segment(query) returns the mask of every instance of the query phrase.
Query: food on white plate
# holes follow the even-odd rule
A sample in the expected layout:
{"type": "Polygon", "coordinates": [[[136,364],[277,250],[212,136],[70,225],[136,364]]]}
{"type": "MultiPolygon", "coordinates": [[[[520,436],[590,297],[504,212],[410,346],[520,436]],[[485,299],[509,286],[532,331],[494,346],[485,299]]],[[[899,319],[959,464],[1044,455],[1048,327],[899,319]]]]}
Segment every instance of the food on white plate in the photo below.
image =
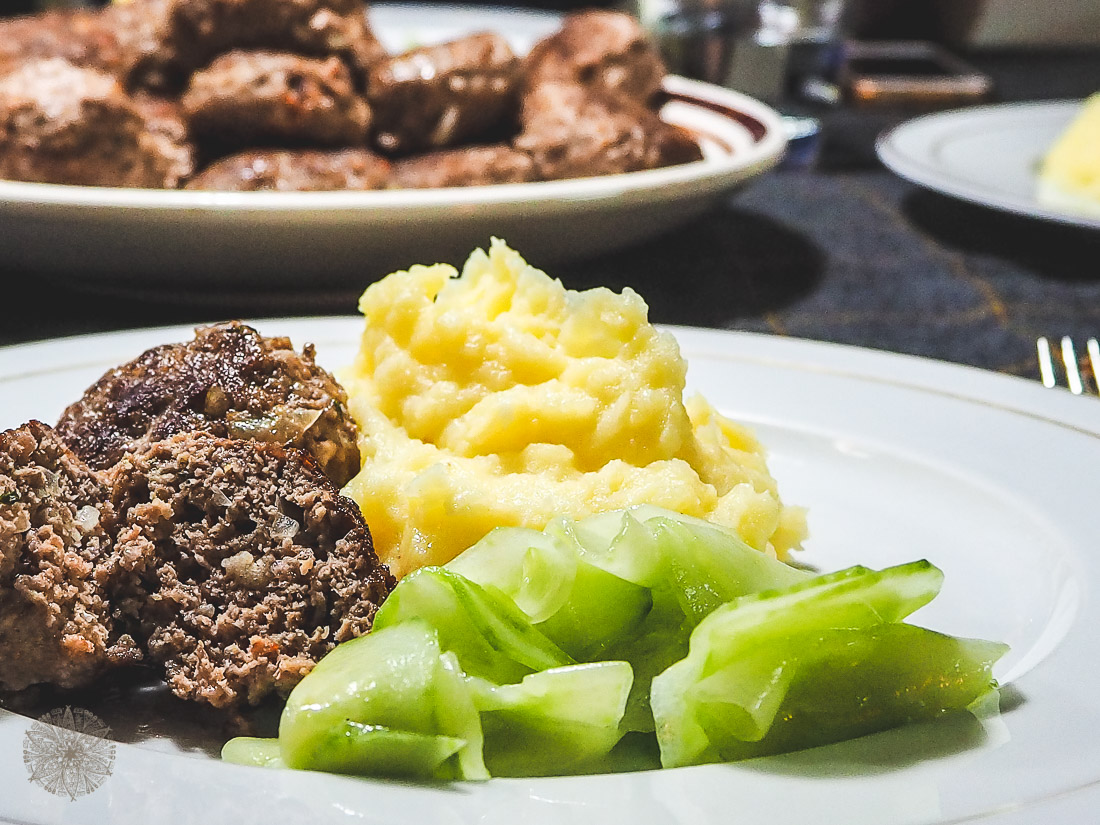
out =
{"type": "Polygon", "coordinates": [[[258,703],[273,692],[285,694],[336,644],[368,631],[374,613],[395,582],[377,558],[359,508],[337,489],[358,464],[354,423],[347,417],[343,389],[314,362],[312,347],[297,354],[286,338],[265,338],[241,323],[199,329],[193,342],[160,346],[109,372],[64,413],[56,430],[36,421],[0,434],[0,689],[12,691],[43,682],[69,688],[85,686],[118,667],[144,664],[162,674],[175,695],[230,711],[258,703]]]}
{"type": "Polygon", "coordinates": [[[1100,216],[1100,92],[1088,98],[1071,122],[1043,158],[1038,175],[1038,198],[1050,206],[1075,212],[1100,216]]]}
{"type": "Polygon", "coordinates": [[[673,336],[649,325],[646,304],[631,290],[571,292],[497,240],[470,256],[461,274],[446,265],[411,267],[367,288],[359,304],[367,322],[344,389],[304,351],[236,322],[200,329],[192,342],[160,346],[105,374],[52,428],[36,420],[0,434],[0,691],[17,691],[39,683],[79,689],[122,667],[153,667],[174,694],[236,717],[270,697],[286,697],[276,739],[240,737],[225,743],[223,758],[244,764],[432,780],[587,773],[746,759],[826,744],[956,712],[996,712],[995,664],[1007,649],[1003,644],[947,636],[904,621],[937,594],[943,575],[926,560],[875,572],[860,566],[819,576],[785,561],[806,534],[803,512],[782,504],[759,442],[697,397],[684,400],[686,367],[673,336]]]}
{"type": "Polygon", "coordinates": [[[0,178],[60,184],[246,191],[417,188],[525,182],[637,171],[699,160],[703,153],[692,134],[659,118],[664,64],[635,19],[617,11],[587,11],[565,16],[561,31],[540,41],[529,59],[515,53],[502,33],[480,32],[388,55],[371,32],[362,4],[354,0],[126,0],[102,9],[44,13],[0,22],[0,156],[0,178]]]}
{"type": "Polygon", "coordinates": [[[806,530],[802,509],[784,506],[767,466],[764,449],[749,430],[721,416],[701,396],[684,397],[687,366],[672,335],[650,325],[646,303],[629,288],[619,295],[605,288],[576,293],[528,264],[502,241],[495,240],[487,251],[474,251],[460,275],[450,265],[416,266],[368,286],[359,303],[366,322],[355,362],[341,375],[360,433],[361,471],[344,489],[360,506],[371,529],[377,552],[398,578],[423,566],[446,563],[498,526],[543,527],[556,516],[578,517],[646,502],[731,527],[754,548],[782,557],[798,546],[806,530]]]}
{"type": "Polygon", "coordinates": [[[816,577],[754,550],[721,528],[652,507],[555,521],[542,532],[512,527],[496,531],[445,567],[423,568],[401,580],[378,613],[372,633],[336,648],[294,689],[283,712],[277,740],[242,738],[227,742],[222,757],[235,762],[366,775],[438,780],[602,772],[645,763],[647,744],[652,767],[675,767],[748,758],[826,744],[905,724],[965,711],[986,712],[997,696],[991,668],[1007,648],[999,643],[951,638],[902,621],[937,594],[943,576],[930,563],[918,562],[877,572],[859,567],[816,577]]]}

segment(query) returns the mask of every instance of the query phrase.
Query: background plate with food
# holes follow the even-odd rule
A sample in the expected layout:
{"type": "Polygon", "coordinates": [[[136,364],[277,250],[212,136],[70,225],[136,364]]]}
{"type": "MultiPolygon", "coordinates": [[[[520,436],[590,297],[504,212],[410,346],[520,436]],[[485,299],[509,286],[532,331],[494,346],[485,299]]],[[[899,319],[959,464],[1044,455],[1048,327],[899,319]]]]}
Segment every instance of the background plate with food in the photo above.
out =
{"type": "Polygon", "coordinates": [[[1100,207],[1080,196],[1076,204],[1070,195],[1052,196],[1041,175],[1045,158],[1082,109],[1081,101],[1048,101],[983,106],[922,116],[894,128],[879,138],[876,151],[884,164],[901,177],[939,193],[1012,214],[1083,229],[1100,229],[1100,207]]]}
{"type": "MultiPolygon", "coordinates": [[[[693,219],[741,184],[777,164],[786,142],[779,117],[765,105],[735,92],[668,75],[654,99],[664,123],[686,128],[697,140],[703,159],[628,172],[582,176],[576,169],[560,173],[566,179],[443,188],[407,188],[361,191],[243,191],[131,188],[0,181],[0,224],[5,238],[0,263],[8,271],[52,272],[89,285],[119,285],[165,291],[279,289],[356,287],[412,260],[457,260],[490,233],[506,236],[542,264],[623,247],[693,219]]],[[[372,10],[372,24],[382,44],[390,50],[429,45],[485,30],[502,35],[520,55],[562,23],[556,15],[470,7],[385,6],[372,10]]],[[[234,54],[219,56],[201,84],[194,83],[182,100],[193,107],[202,129],[237,128],[250,119],[225,115],[242,78],[268,78],[297,70],[281,57],[234,54]]],[[[315,62],[299,66],[309,83],[340,84],[315,62]]],[[[362,127],[361,111],[341,124],[362,127]]],[[[381,125],[384,106],[375,103],[374,118],[381,125]]],[[[254,166],[229,173],[256,175],[254,166]]],[[[334,124],[319,121],[314,125],[323,132],[334,124]]]]}

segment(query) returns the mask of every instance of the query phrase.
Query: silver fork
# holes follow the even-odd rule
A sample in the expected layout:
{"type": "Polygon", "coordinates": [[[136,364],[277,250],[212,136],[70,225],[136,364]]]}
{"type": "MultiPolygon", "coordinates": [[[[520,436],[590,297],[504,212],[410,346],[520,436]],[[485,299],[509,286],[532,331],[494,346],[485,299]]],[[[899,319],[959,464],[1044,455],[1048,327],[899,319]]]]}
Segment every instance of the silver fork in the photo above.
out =
{"type": "MultiPolygon", "coordinates": [[[[1066,336],[1060,339],[1060,358],[1061,368],[1064,373],[1068,389],[1076,396],[1085,393],[1085,384],[1075,346],[1071,338],[1066,336]]],[[[1050,341],[1045,337],[1039,337],[1036,342],[1041,380],[1045,387],[1054,388],[1058,384],[1056,372],[1055,358],[1050,341]]],[[[1094,337],[1087,340],[1086,345],[1093,389],[1100,394],[1100,342],[1094,337]]]]}

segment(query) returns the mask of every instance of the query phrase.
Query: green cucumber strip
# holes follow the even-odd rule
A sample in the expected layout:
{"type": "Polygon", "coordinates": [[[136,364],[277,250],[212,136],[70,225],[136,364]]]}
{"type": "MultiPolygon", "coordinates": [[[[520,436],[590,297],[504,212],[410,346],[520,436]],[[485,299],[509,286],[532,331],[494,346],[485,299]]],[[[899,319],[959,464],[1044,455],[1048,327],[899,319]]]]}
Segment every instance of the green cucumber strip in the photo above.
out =
{"type": "Polygon", "coordinates": [[[453,657],[442,655],[434,628],[421,620],[412,619],[336,646],[292,691],[280,721],[279,739],[282,757],[288,767],[374,775],[395,775],[432,779],[488,777],[481,758],[481,728],[469,689],[453,657]]]}
{"type": "Polygon", "coordinates": [[[499,527],[451,561],[444,567],[482,586],[493,586],[511,598],[534,624],[544,621],[561,609],[569,597],[577,571],[578,557],[573,550],[540,531],[519,527],[499,527]]]}
{"type": "Polygon", "coordinates": [[[751,757],[822,744],[968,707],[993,687],[991,667],[1007,648],[992,643],[958,640],[898,622],[936,595],[943,575],[925,561],[876,572],[858,567],[818,577],[786,589],[744,596],[713,611],[692,633],[687,657],[653,679],[650,699],[664,766],[677,766],[751,757]]]}
{"type": "Polygon", "coordinates": [[[221,758],[225,761],[237,764],[261,767],[286,767],[281,755],[279,739],[275,738],[236,737],[226,742],[221,751],[221,758]]]}
{"type": "Polygon", "coordinates": [[[486,765],[494,776],[558,775],[585,771],[597,762],[606,759],[621,738],[620,723],[633,678],[630,666],[624,662],[604,662],[551,669],[529,675],[519,684],[498,686],[480,681],[474,688],[475,703],[480,711],[485,740],[484,753],[486,765]]]}
{"type": "Polygon", "coordinates": [[[429,566],[406,576],[388,597],[374,617],[373,631],[399,626],[411,620],[426,621],[437,633],[441,649],[454,652],[466,673],[500,683],[517,682],[530,672],[575,663],[571,658],[531,624],[527,617],[507,596],[491,587],[483,587],[447,569],[429,566]]]}

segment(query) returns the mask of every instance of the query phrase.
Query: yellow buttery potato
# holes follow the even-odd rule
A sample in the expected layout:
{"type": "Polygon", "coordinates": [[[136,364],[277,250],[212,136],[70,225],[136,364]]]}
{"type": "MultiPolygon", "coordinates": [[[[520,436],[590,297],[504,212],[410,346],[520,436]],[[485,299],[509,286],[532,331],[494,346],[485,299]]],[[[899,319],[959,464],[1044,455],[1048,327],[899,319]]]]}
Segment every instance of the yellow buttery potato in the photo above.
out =
{"type": "Polygon", "coordinates": [[[646,303],[629,288],[620,295],[603,288],[575,293],[528,264],[499,240],[471,255],[460,277],[450,265],[416,266],[369,286],[359,302],[366,323],[357,360],[343,379],[361,432],[362,471],[344,490],[362,507],[380,556],[399,577],[425,565],[445,563],[499,525],[522,525],[541,529],[554,515],[580,516],[647,502],[734,528],[752,546],[784,556],[805,534],[802,511],[782,506],[759,444],[747,430],[722,417],[701,398],[683,399],[686,365],[671,334],[657,331],[648,321],[646,303]]]}

